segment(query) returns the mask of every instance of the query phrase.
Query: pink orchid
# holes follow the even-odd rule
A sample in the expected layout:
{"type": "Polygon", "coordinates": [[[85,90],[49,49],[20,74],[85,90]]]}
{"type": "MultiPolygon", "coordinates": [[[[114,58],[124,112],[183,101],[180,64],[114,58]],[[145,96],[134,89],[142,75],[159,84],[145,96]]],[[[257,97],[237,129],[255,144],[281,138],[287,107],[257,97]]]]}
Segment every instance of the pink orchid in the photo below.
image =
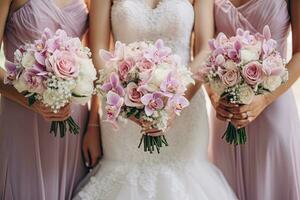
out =
{"type": "Polygon", "coordinates": [[[30,89],[30,92],[33,92],[41,94],[45,89],[45,87],[43,83],[44,79],[42,76],[39,76],[37,71],[33,70],[28,70],[24,72],[23,76],[26,82],[30,89]]]}
{"type": "Polygon", "coordinates": [[[124,102],[124,99],[118,95],[118,94],[111,91],[109,91],[107,95],[107,104],[105,108],[107,115],[107,120],[111,122],[115,122],[119,115],[121,110],[121,108],[124,102]]]}
{"type": "Polygon", "coordinates": [[[107,62],[110,61],[120,61],[124,59],[125,45],[118,41],[115,44],[115,49],[113,53],[110,52],[102,49],[99,53],[101,58],[105,61],[107,62]]]}
{"type": "Polygon", "coordinates": [[[183,96],[179,96],[177,95],[172,98],[171,97],[169,104],[170,102],[170,107],[171,107],[173,111],[174,109],[175,114],[179,116],[181,112],[185,107],[189,106],[189,101],[183,96]]]}
{"type": "Polygon", "coordinates": [[[271,54],[275,51],[276,51],[277,43],[275,40],[271,39],[269,40],[265,40],[263,43],[262,47],[264,55],[264,58],[268,57],[271,54]]]}
{"type": "Polygon", "coordinates": [[[165,81],[164,80],[160,86],[161,91],[162,91],[165,96],[170,97],[174,96],[176,94],[185,92],[184,91],[184,89],[180,83],[179,80],[175,79],[172,75],[172,73],[169,73],[165,81]]]}
{"type": "Polygon", "coordinates": [[[124,88],[123,87],[120,82],[119,77],[116,73],[112,73],[110,77],[110,78],[109,82],[105,83],[101,88],[104,92],[108,92],[110,91],[114,92],[123,97],[125,94],[124,88]]]}
{"type": "Polygon", "coordinates": [[[242,43],[246,45],[250,45],[254,43],[256,41],[255,36],[251,35],[250,32],[251,31],[246,30],[248,31],[244,31],[243,29],[238,28],[236,32],[237,36],[237,39],[242,43]]]}
{"type": "Polygon", "coordinates": [[[147,59],[151,61],[156,64],[160,63],[161,62],[165,59],[171,54],[171,49],[168,47],[164,46],[164,44],[163,40],[160,39],[155,42],[155,46],[154,47],[149,49],[145,51],[144,56],[147,59]]]}
{"type": "Polygon", "coordinates": [[[147,116],[149,116],[153,115],[154,112],[163,108],[164,107],[163,96],[161,93],[155,92],[156,93],[148,94],[147,94],[141,98],[141,102],[145,105],[145,112],[147,116]]]}
{"type": "Polygon", "coordinates": [[[263,35],[266,40],[270,40],[271,38],[271,33],[270,29],[268,25],[266,25],[263,30],[263,35]]]}
{"type": "Polygon", "coordinates": [[[271,54],[275,51],[277,46],[277,42],[271,38],[271,32],[269,26],[265,26],[263,30],[263,37],[264,39],[262,47],[264,55],[264,58],[268,57],[271,54]]]}
{"type": "Polygon", "coordinates": [[[17,66],[13,63],[9,61],[5,61],[5,67],[7,71],[7,74],[4,80],[5,85],[6,84],[10,83],[15,79],[16,79],[18,75],[22,72],[22,70],[17,68],[17,66]]]}

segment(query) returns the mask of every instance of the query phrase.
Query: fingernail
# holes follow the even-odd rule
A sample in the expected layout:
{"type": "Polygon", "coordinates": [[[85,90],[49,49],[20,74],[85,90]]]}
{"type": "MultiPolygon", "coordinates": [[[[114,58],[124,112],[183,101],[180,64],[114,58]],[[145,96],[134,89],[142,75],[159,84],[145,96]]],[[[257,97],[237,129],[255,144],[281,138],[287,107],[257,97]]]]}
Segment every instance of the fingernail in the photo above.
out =
{"type": "Polygon", "coordinates": [[[240,129],[242,127],[238,126],[237,129],[240,129]]]}
{"type": "Polygon", "coordinates": [[[231,122],[231,119],[226,119],[227,122],[231,122]]]}
{"type": "Polygon", "coordinates": [[[89,167],[89,162],[85,162],[86,167],[89,167]]]}
{"type": "Polygon", "coordinates": [[[232,118],[233,116],[233,114],[229,114],[229,118],[232,118]]]}

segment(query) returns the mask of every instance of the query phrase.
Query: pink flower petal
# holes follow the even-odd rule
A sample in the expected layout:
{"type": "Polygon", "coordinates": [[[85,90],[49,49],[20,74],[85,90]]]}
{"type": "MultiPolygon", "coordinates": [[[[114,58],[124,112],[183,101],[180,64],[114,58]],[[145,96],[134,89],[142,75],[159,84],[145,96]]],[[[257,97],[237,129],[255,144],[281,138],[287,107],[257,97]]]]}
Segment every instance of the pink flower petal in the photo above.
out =
{"type": "Polygon", "coordinates": [[[270,40],[271,38],[271,33],[270,29],[268,25],[266,25],[263,30],[263,34],[266,40],[270,40]]]}
{"type": "Polygon", "coordinates": [[[106,83],[102,85],[101,89],[106,92],[110,91],[112,88],[112,87],[111,83],[106,83]]]}
{"type": "Polygon", "coordinates": [[[35,58],[38,63],[42,65],[45,65],[45,56],[42,54],[38,52],[35,52],[34,55],[35,58]]]}
{"type": "Polygon", "coordinates": [[[162,49],[164,47],[164,43],[162,39],[158,39],[155,43],[155,47],[158,49],[162,49]]]}
{"type": "Polygon", "coordinates": [[[145,107],[145,112],[147,116],[151,116],[154,112],[155,111],[148,106],[145,107]]]}
{"type": "Polygon", "coordinates": [[[105,61],[106,61],[106,62],[111,60],[113,57],[113,55],[108,51],[101,49],[99,52],[100,57],[105,61]]]}
{"type": "Polygon", "coordinates": [[[151,100],[153,99],[153,95],[151,94],[147,94],[145,95],[141,98],[141,102],[145,105],[148,105],[151,100]]]}

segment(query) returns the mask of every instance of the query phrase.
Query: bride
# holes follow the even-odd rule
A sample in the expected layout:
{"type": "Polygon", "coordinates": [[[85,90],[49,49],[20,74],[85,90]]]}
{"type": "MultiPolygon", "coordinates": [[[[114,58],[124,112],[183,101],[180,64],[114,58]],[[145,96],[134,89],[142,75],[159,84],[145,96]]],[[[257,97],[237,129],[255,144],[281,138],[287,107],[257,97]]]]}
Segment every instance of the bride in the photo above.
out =
{"type": "MultiPolygon", "coordinates": [[[[119,124],[119,131],[114,132],[110,124],[101,123],[101,131],[104,155],[100,165],[100,170],[82,187],[80,192],[76,195],[75,199],[91,200],[124,200],[139,200],[143,199],[168,200],[201,200],[205,199],[214,200],[231,200],[236,198],[222,175],[207,159],[208,127],[208,122],[204,94],[199,84],[190,88],[187,97],[191,99],[191,104],[174,122],[166,136],[170,146],[161,149],[161,154],[149,154],[136,147],[141,136],[140,127],[131,121],[119,124]]],[[[164,40],[167,46],[171,47],[173,51],[181,56],[184,63],[194,69],[198,68],[205,57],[208,39],[213,37],[213,1],[209,0],[122,0],[106,1],[93,0],[91,4],[90,23],[90,40],[96,66],[104,65],[98,56],[99,49],[108,49],[111,32],[114,39],[126,43],[147,40],[154,41],[160,38],[164,40]],[[194,61],[190,62],[191,45],[194,44],[194,61]]],[[[85,138],[84,149],[86,159],[90,156],[92,165],[96,162],[95,149],[99,136],[90,128],[85,138]]],[[[93,111],[90,116],[89,127],[97,126],[97,111],[98,104],[96,98],[92,102],[93,111]]]]}

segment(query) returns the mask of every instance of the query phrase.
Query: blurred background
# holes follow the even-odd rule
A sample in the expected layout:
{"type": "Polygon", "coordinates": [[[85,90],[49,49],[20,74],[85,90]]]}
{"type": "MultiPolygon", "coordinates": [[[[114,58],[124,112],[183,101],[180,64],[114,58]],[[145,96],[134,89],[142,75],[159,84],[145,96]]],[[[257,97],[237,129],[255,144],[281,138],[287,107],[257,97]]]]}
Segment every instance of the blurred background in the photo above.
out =
{"type": "MultiPolygon", "coordinates": [[[[299,114],[300,116],[300,78],[295,85],[294,84],[293,90],[295,94],[295,97],[297,102],[299,114]]],[[[287,60],[288,62],[291,57],[291,53],[292,55],[291,51],[292,47],[291,42],[291,36],[289,36],[288,41],[288,55],[287,60]]],[[[3,49],[1,49],[0,54],[0,66],[3,67],[4,67],[4,60],[3,49]]],[[[299,62],[299,66],[300,68],[300,64],[299,62]]]]}

